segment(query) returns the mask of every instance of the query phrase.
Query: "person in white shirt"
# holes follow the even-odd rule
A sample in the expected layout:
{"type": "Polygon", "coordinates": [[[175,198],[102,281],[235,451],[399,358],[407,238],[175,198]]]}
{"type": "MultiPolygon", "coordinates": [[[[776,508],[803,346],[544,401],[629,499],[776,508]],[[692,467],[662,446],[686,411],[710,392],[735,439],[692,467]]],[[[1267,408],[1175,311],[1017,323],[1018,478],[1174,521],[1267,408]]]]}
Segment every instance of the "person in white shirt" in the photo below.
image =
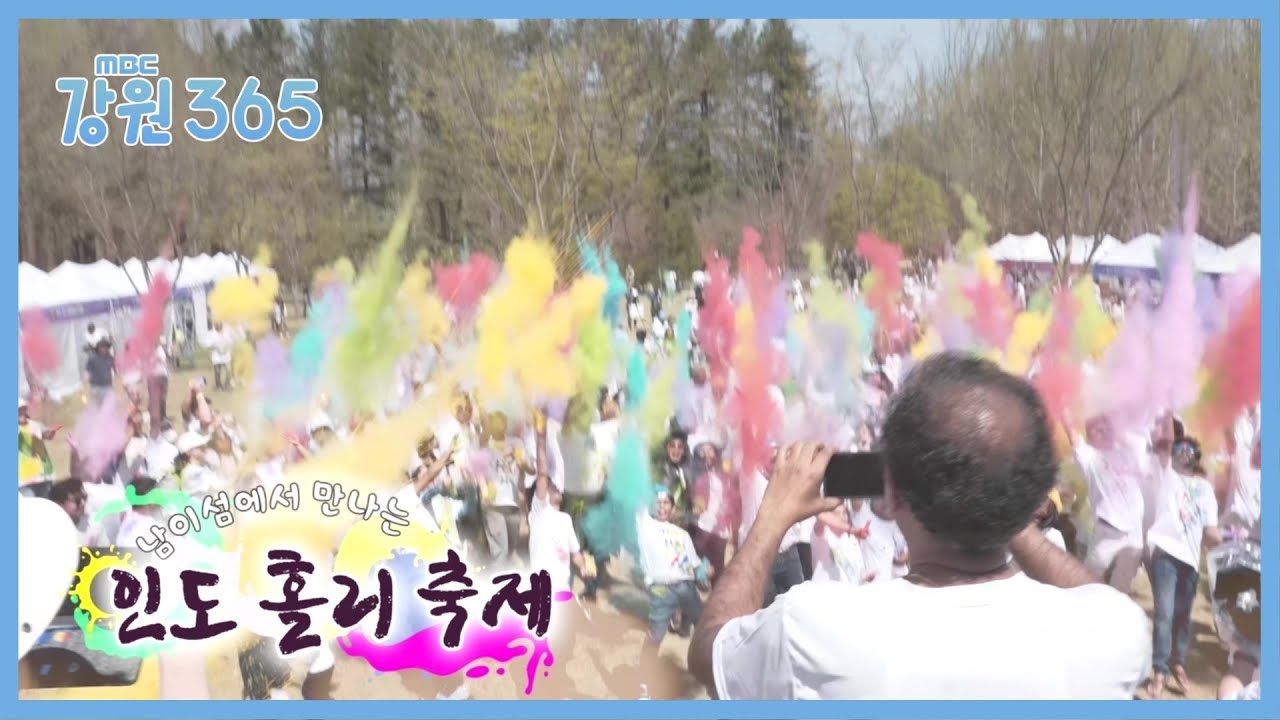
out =
{"type": "Polygon", "coordinates": [[[1261,472],[1261,434],[1253,434],[1248,445],[1232,440],[1233,447],[1228,468],[1228,486],[1220,525],[1231,530],[1239,536],[1260,540],[1261,504],[1260,476],[1261,472]]]}
{"type": "Polygon", "coordinates": [[[908,554],[906,541],[899,527],[889,515],[889,511],[880,500],[870,501],[856,500],[851,503],[853,512],[850,518],[852,529],[859,536],[864,568],[864,582],[886,581],[906,574],[908,554]]]}
{"type": "Polygon", "coordinates": [[[229,390],[231,385],[231,376],[230,369],[232,348],[235,340],[221,322],[215,325],[210,345],[211,349],[210,355],[214,371],[215,383],[215,390],[229,390]]]}
{"type": "Polygon", "coordinates": [[[88,354],[92,354],[100,342],[105,340],[110,342],[110,336],[103,329],[99,328],[93,323],[89,323],[87,327],[82,348],[88,354]]]}
{"type": "Polygon", "coordinates": [[[782,537],[798,521],[835,509],[841,500],[821,497],[822,476],[832,452],[813,443],[782,448],[768,485],[766,506],[708,601],[690,647],[688,668],[721,699],[1131,699],[1149,670],[1150,646],[1146,614],[1130,598],[1098,582],[1080,563],[1051,544],[1033,523],[1033,516],[1056,481],[1057,465],[1046,411],[1036,391],[1025,380],[1008,375],[991,361],[945,352],[920,363],[907,377],[888,414],[882,444],[886,465],[884,499],[912,550],[912,572],[905,578],[856,586],[844,583],[805,583],[762,611],[760,600],[782,537]],[[1064,644],[1046,653],[1041,639],[1044,617],[1055,617],[1064,644]]]}
{"type": "Polygon", "coordinates": [[[812,580],[816,582],[842,582],[854,584],[861,584],[869,579],[863,557],[861,542],[866,536],[866,532],[852,526],[850,502],[846,501],[834,510],[818,515],[812,542],[812,549],[814,570],[812,580]]]}
{"type": "Polygon", "coordinates": [[[682,622],[677,634],[686,634],[690,625],[697,624],[703,612],[703,602],[698,588],[706,588],[711,574],[708,565],[699,558],[692,539],[687,531],[673,522],[675,507],[672,497],[663,487],[658,486],[655,510],[652,516],[645,507],[637,512],[637,532],[641,568],[649,597],[648,628],[642,653],[641,671],[647,678],[652,676],[660,644],[671,629],[672,620],[678,616],[682,622]]]}
{"type": "Polygon", "coordinates": [[[79,544],[84,547],[98,548],[107,547],[115,542],[114,527],[109,528],[107,524],[98,521],[94,516],[97,508],[89,508],[89,493],[85,484],[77,478],[68,478],[54,482],[51,486],[48,497],[51,501],[61,506],[75,525],[79,536],[79,544]]]}
{"type": "Polygon", "coordinates": [[[223,480],[207,463],[206,456],[209,438],[194,432],[186,432],[179,437],[176,446],[178,453],[173,464],[177,473],[177,483],[178,489],[193,497],[197,502],[207,495],[222,489],[223,480]]]}
{"type": "Polygon", "coordinates": [[[1094,516],[1093,535],[1085,562],[1088,569],[1122,592],[1128,593],[1141,565],[1144,552],[1143,534],[1147,522],[1143,488],[1149,458],[1143,440],[1130,436],[1118,435],[1108,417],[1098,415],[1086,424],[1086,437],[1081,441],[1070,428],[1070,421],[1062,423],[1073,445],[1075,458],[1088,487],[1088,498],[1094,516]]]}
{"type": "Polygon", "coordinates": [[[157,345],[148,379],[148,396],[150,416],[150,422],[158,423],[168,418],[167,413],[167,395],[169,383],[168,355],[162,343],[157,345]]]}
{"type": "Polygon", "coordinates": [[[738,497],[736,485],[731,479],[721,457],[724,442],[717,435],[694,434],[688,442],[694,451],[694,479],[692,491],[692,509],[695,547],[700,556],[707,558],[716,576],[724,570],[728,549],[735,544],[736,516],[740,511],[741,503],[738,497]]]}
{"type": "Polygon", "coordinates": [[[508,425],[505,414],[494,412],[485,415],[484,423],[489,460],[488,475],[481,480],[483,486],[481,515],[491,562],[498,567],[515,557],[518,551],[522,518],[524,514],[523,478],[531,468],[526,464],[523,448],[507,439],[508,425]]]}
{"type": "Polygon", "coordinates": [[[572,586],[572,576],[574,569],[585,579],[590,572],[584,562],[582,551],[571,517],[560,509],[562,497],[561,493],[550,480],[546,458],[546,434],[544,429],[538,435],[534,493],[529,513],[529,552],[531,569],[535,571],[546,570],[550,576],[554,591],[570,591],[572,586]]]}
{"type": "Polygon", "coordinates": [[[1218,526],[1218,508],[1212,485],[1204,478],[1198,441],[1185,437],[1173,444],[1171,462],[1158,476],[1159,483],[1153,496],[1156,503],[1154,521],[1146,536],[1152,551],[1149,567],[1154,607],[1153,628],[1153,673],[1147,689],[1151,699],[1160,699],[1170,678],[1177,693],[1185,695],[1190,686],[1184,664],[1192,635],[1191,614],[1198,587],[1202,549],[1210,549],[1221,542],[1218,526]]]}
{"type": "Polygon", "coordinates": [[[660,344],[667,337],[668,331],[668,326],[662,315],[655,315],[651,324],[652,337],[656,343],[660,344]]]}

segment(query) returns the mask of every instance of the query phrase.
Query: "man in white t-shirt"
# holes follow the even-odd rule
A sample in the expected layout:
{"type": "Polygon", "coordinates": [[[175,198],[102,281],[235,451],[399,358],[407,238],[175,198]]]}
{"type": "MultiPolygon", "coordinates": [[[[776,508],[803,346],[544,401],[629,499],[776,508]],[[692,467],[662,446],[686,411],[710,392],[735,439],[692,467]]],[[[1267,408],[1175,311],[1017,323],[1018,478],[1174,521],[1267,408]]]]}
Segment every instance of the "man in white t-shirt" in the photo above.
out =
{"type": "Polygon", "coordinates": [[[709,599],[689,651],[689,669],[721,699],[1130,699],[1148,671],[1151,650],[1145,614],[1130,598],[1102,584],[1073,558],[1052,545],[1035,527],[1032,517],[1055,482],[1057,466],[1045,409],[1034,388],[986,360],[944,352],[914,368],[893,403],[884,428],[885,500],[911,549],[911,573],[905,578],[856,586],[844,583],[805,583],[762,611],[760,602],[774,557],[785,533],[799,520],[834,509],[841,500],[821,497],[822,477],[831,452],[811,444],[783,448],[767,487],[766,507],[709,599]],[[1046,653],[1042,640],[1044,617],[1054,617],[1062,643],[1046,653]]]}
{"type": "Polygon", "coordinates": [[[1218,508],[1212,485],[1204,478],[1198,442],[1184,438],[1173,445],[1171,464],[1162,467],[1153,495],[1155,507],[1154,520],[1147,534],[1147,542],[1151,549],[1149,568],[1153,599],[1153,673],[1147,689],[1151,699],[1160,699],[1169,679],[1180,694],[1186,694],[1190,685],[1184,664],[1192,636],[1191,613],[1198,587],[1202,548],[1212,548],[1221,542],[1218,526],[1218,508]]]}
{"type": "Polygon", "coordinates": [[[526,464],[522,447],[515,442],[508,442],[508,423],[505,415],[498,412],[487,413],[484,422],[488,437],[489,464],[487,476],[482,479],[484,487],[481,515],[491,562],[497,568],[514,559],[519,551],[520,532],[523,513],[524,479],[526,472],[526,464]]]}
{"type": "Polygon", "coordinates": [[[1150,460],[1144,439],[1116,433],[1110,420],[1103,415],[1088,421],[1084,441],[1072,437],[1075,458],[1088,486],[1088,499],[1094,515],[1093,535],[1085,565],[1116,589],[1128,593],[1141,564],[1144,551],[1143,533],[1146,525],[1146,513],[1143,490],[1150,460]]]}
{"type": "Polygon", "coordinates": [[[545,570],[550,574],[553,589],[557,591],[571,591],[573,569],[585,578],[588,573],[571,517],[560,509],[562,497],[561,491],[551,482],[547,460],[547,438],[544,426],[535,430],[536,436],[537,467],[533,498],[530,504],[529,519],[529,557],[532,571],[545,570]]]}
{"type": "Polygon", "coordinates": [[[689,626],[698,623],[704,605],[698,589],[705,589],[709,581],[709,568],[698,556],[692,539],[687,530],[674,523],[675,503],[665,487],[658,486],[655,512],[651,516],[646,508],[637,513],[637,532],[641,566],[649,596],[648,629],[642,654],[642,674],[651,678],[661,641],[672,627],[673,619],[679,617],[680,627],[674,629],[680,634],[687,633],[689,626]]]}
{"type": "Polygon", "coordinates": [[[214,371],[215,389],[221,391],[230,389],[230,372],[231,354],[234,340],[229,332],[222,323],[217,323],[214,329],[210,344],[211,351],[210,356],[214,371]]]}

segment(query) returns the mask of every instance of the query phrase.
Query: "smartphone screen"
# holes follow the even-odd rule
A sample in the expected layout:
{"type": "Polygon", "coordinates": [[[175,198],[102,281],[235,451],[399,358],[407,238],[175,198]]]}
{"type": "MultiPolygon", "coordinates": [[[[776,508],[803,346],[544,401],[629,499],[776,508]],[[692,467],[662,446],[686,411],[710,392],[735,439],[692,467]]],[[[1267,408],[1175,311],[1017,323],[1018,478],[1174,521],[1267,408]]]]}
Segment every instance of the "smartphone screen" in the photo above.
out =
{"type": "Polygon", "coordinates": [[[823,482],[823,493],[824,497],[849,498],[871,498],[883,496],[884,487],[884,469],[883,458],[879,453],[863,452],[854,453],[837,453],[833,455],[824,473],[823,482]]]}

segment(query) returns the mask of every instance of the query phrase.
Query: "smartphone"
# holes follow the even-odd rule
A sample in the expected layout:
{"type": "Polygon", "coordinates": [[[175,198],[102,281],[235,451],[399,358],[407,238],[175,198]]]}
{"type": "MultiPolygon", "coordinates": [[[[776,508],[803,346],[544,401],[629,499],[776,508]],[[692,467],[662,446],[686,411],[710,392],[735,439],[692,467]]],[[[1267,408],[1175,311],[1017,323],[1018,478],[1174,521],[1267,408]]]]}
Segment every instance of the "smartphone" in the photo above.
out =
{"type": "Polygon", "coordinates": [[[846,498],[873,498],[882,496],[884,491],[884,463],[880,453],[868,452],[848,452],[834,454],[826,468],[823,479],[823,493],[824,497],[846,498]]]}

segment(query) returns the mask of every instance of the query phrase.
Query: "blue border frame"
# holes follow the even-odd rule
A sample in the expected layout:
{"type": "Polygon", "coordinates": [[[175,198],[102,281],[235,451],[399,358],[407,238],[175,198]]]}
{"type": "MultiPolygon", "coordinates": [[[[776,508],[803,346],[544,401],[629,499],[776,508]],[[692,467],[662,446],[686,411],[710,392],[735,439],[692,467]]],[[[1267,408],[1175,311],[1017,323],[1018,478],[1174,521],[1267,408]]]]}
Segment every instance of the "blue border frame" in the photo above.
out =
{"type": "MultiPolygon", "coordinates": [[[[248,702],[244,701],[18,701],[16,663],[0,671],[0,717],[29,718],[254,718],[305,719],[354,718],[496,718],[563,719],[676,717],[692,719],[747,718],[972,718],[976,720],[1094,717],[1133,720],[1247,719],[1280,717],[1280,626],[1275,619],[1277,574],[1269,571],[1264,576],[1263,668],[1263,700],[1256,702],[1179,701],[1071,703],[1031,701],[1005,702],[738,702],[670,701],[655,705],[637,701],[472,701],[448,703],[409,701],[248,702]]],[[[1034,3],[1017,0],[981,0],[963,13],[975,18],[1044,17],[1204,17],[1207,8],[1213,16],[1262,19],[1261,194],[1263,237],[1276,234],[1280,187],[1277,181],[1278,96],[1280,3],[1273,0],[1220,0],[1211,6],[1182,0],[1118,3],[1113,0],[1050,0],[1034,3]]],[[[356,4],[327,0],[321,2],[226,0],[203,15],[181,14],[172,2],[145,0],[122,7],[76,0],[52,8],[48,3],[14,2],[20,18],[249,17],[458,17],[442,4],[394,0],[369,0],[356,4]]],[[[959,16],[961,8],[939,0],[864,5],[830,0],[793,0],[784,7],[758,0],[703,2],[652,0],[632,10],[647,17],[767,17],[840,18],[924,19],[959,16]]],[[[529,4],[507,0],[479,0],[467,4],[463,14],[472,17],[616,17],[626,13],[617,6],[583,0],[562,0],[545,4],[535,13],[529,4]]],[[[1277,413],[1277,286],[1265,281],[1262,288],[1264,323],[1262,343],[1264,362],[1262,396],[1265,413],[1277,413]]],[[[17,112],[0,116],[0,135],[9,140],[0,147],[0,165],[12,169],[0,176],[9,228],[17,229],[17,112]]],[[[13,64],[0,86],[17,108],[18,22],[11,22],[1,34],[13,64]]],[[[11,351],[0,354],[0,376],[16,378],[17,314],[2,314],[11,351]]],[[[1264,524],[1271,529],[1262,542],[1267,558],[1276,558],[1280,502],[1264,503],[1264,524]]],[[[1264,449],[1263,472],[1268,478],[1280,474],[1280,444],[1271,443],[1264,449]]],[[[1263,243],[1263,274],[1268,277],[1280,261],[1277,240],[1263,243]]],[[[0,595],[0,618],[16,616],[16,585],[0,595]]],[[[16,502],[6,507],[3,516],[16,549],[16,502]]],[[[2,558],[9,578],[16,576],[16,555],[2,558]]],[[[8,234],[7,253],[17,263],[16,234],[8,234]]],[[[16,281],[10,291],[16,301],[16,281]]]]}

